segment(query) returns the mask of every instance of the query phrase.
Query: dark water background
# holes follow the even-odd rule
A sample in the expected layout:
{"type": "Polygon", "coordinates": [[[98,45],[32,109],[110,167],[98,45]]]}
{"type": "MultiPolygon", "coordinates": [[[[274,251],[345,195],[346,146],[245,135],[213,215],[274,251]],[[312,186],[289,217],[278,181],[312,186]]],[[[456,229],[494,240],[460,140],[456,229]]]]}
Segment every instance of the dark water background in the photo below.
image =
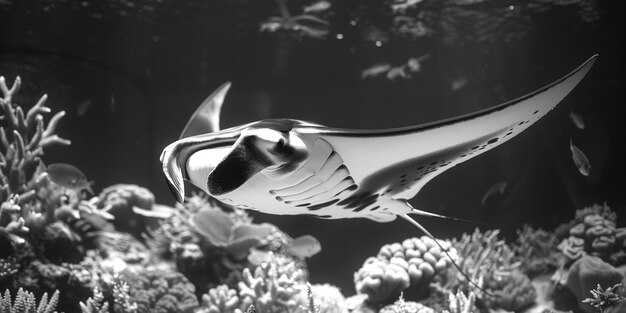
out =
{"type": "MultiPolygon", "coordinates": [[[[258,24],[277,12],[276,3],[269,0],[111,1],[0,1],[0,73],[10,81],[19,74],[24,82],[18,103],[29,106],[47,92],[51,109],[68,111],[57,133],[73,141],[72,146],[48,148],[44,162],[66,162],[78,166],[95,182],[94,191],[116,183],[131,183],[145,186],[155,193],[158,203],[174,204],[163,179],[158,158],[163,147],[176,139],[193,110],[223,81],[234,82],[221,114],[223,128],[268,117],[289,117],[344,128],[386,128],[420,124],[472,112],[518,97],[562,76],[596,53],[601,57],[587,77],[552,113],[515,139],[489,153],[449,170],[427,185],[412,203],[430,211],[484,222],[522,225],[527,223],[550,230],[573,217],[575,209],[606,201],[620,216],[620,225],[624,224],[626,202],[625,133],[625,67],[624,56],[626,4],[616,0],[544,1],[495,1],[461,6],[450,1],[426,0],[420,10],[409,11],[408,16],[418,16],[434,29],[429,37],[395,30],[387,1],[336,1],[324,17],[331,22],[328,39],[298,38],[287,32],[261,33],[258,24]],[[377,62],[401,63],[424,54],[432,55],[411,78],[392,81],[382,77],[360,80],[360,71],[377,62]],[[588,178],[579,174],[570,158],[569,138],[586,153],[593,167],[588,178]],[[509,183],[505,195],[496,195],[481,207],[482,196],[492,184],[502,181],[509,183]],[[576,130],[568,116],[572,109],[585,119],[586,130],[576,130]],[[468,82],[460,90],[451,90],[452,81],[463,78],[468,82]],[[88,110],[78,115],[80,104],[88,110]]],[[[367,256],[375,255],[381,245],[421,234],[402,220],[383,225],[366,220],[323,221],[307,217],[271,216],[254,213],[257,222],[270,221],[294,237],[309,233],[320,239],[324,250],[308,262],[312,282],[338,284],[347,295],[353,293],[352,276],[367,256]]],[[[478,225],[427,219],[421,222],[438,237],[456,237],[478,225]]],[[[289,0],[290,8],[297,10],[309,2],[289,0]]],[[[509,239],[514,238],[515,228],[501,228],[509,239]]]]}

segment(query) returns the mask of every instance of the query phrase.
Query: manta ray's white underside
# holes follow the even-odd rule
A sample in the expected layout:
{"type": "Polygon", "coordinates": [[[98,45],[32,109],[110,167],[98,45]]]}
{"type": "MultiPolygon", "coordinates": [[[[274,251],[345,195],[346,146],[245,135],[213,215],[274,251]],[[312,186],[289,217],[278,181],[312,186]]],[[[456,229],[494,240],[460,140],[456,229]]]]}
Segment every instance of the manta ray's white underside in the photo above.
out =
{"type": "MultiPolygon", "coordinates": [[[[525,96],[476,113],[424,125],[384,130],[357,130],[326,127],[311,123],[288,119],[266,120],[214,132],[181,138],[164,149],[162,156],[163,168],[171,188],[178,200],[183,201],[185,179],[225,203],[273,214],[290,215],[311,215],[331,219],[364,217],[380,222],[392,221],[399,215],[405,215],[414,211],[406,201],[412,198],[433,178],[456,165],[497,147],[525,130],[554,108],[582,79],[598,57],[593,56],[574,71],[553,83],[525,96]]],[[[223,99],[227,85],[214,93],[223,99]]]]}

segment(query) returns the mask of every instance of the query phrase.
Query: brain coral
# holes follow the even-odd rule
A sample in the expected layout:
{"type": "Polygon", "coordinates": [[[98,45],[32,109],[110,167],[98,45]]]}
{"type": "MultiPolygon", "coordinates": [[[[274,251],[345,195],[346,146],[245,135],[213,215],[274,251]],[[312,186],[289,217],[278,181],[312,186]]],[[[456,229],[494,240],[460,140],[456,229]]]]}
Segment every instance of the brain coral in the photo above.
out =
{"type": "Polygon", "coordinates": [[[558,247],[571,262],[583,256],[583,252],[587,254],[598,256],[604,260],[610,262],[614,265],[621,265],[626,259],[624,256],[624,251],[626,247],[626,227],[616,228],[615,222],[612,218],[605,215],[591,213],[579,218],[583,220],[571,227],[569,231],[570,237],[563,240],[558,247]]]}
{"type": "Polygon", "coordinates": [[[518,270],[513,270],[513,271],[497,280],[490,280],[486,287],[494,297],[489,297],[485,299],[488,302],[490,307],[497,307],[509,311],[513,311],[517,312],[533,303],[536,297],[536,291],[527,275],[518,270]]]}
{"type": "MultiPolygon", "coordinates": [[[[419,238],[410,238],[405,240],[401,243],[396,243],[383,246],[380,250],[377,257],[400,266],[407,271],[410,277],[410,288],[413,294],[418,297],[422,297],[427,294],[429,285],[437,274],[441,273],[450,266],[452,262],[446,253],[442,251],[435,241],[426,235],[419,238]]],[[[448,254],[456,259],[456,251],[448,241],[439,240],[439,243],[443,248],[448,250],[448,254]]]]}
{"type": "Polygon", "coordinates": [[[368,294],[368,301],[372,303],[385,303],[398,297],[402,291],[410,285],[410,278],[408,273],[403,266],[373,257],[371,257],[366,260],[361,268],[354,275],[355,288],[358,293],[368,294]]]}

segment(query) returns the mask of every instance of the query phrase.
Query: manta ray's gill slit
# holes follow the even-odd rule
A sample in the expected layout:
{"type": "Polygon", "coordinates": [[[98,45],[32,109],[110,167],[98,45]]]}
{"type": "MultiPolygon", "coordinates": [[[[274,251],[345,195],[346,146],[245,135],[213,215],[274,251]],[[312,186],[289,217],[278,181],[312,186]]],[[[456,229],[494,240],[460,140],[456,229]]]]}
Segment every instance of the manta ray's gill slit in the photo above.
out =
{"type": "Polygon", "coordinates": [[[323,208],[334,204],[340,200],[341,199],[334,199],[320,204],[312,205],[308,206],[308,210],[313,211],[319,210],[323,208]]]}

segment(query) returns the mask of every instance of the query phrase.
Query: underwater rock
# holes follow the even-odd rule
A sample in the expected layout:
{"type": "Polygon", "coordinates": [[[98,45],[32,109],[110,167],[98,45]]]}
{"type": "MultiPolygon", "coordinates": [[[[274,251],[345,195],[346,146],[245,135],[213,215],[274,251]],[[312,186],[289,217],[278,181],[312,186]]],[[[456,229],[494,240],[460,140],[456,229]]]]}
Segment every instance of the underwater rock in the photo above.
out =
{"type": "Polygon", "coordinates": [[[410,283],[410,277],[405,267],[397,264],[395,259],[393,263],[374,257],[370,257],[365,261],[363,265],[354,275],[355,290],[359,293],[368,294],[368,301],[374,304],[383,304],[391,301],[399,296],[403,290],[409,287],[410,283]]]}
{"type": "Polygon", "coordinates": [[[592,313],[596,310],[589,305],[581,301],[591,295],[589,291],[593,289],[598,285],[605,287],[612,286],[624,280],[624,274],[616,268],[605,262],[600,257],[585,255],[575,262],[570,267],[568,276],[566,281],[566,285],[571,292],[576,296],[578,303],[580,309],[588,313],[592,313]]]}
{"type": "Polygon", "coordinates": [[[85,252],[81,242],[81,238],[75,233],[63,222],[55,222],[45,227],[45,228],[41,235],[41,239],[36,241],[36,249],[40,249],[43,250],[43,256],[50,261],[57,264],[64,262],[71,263],[78,263],[84,258],[85,252]]]}
{"type": "Polygon", "coordinates": [[[406,313],[436,313],[432,308],[427,307],[422,304],[417,302],[407,301],[400,299],[394,303],[386,306],[380,309],[378,313],[395,313],[399,312],[406,313]]]}

